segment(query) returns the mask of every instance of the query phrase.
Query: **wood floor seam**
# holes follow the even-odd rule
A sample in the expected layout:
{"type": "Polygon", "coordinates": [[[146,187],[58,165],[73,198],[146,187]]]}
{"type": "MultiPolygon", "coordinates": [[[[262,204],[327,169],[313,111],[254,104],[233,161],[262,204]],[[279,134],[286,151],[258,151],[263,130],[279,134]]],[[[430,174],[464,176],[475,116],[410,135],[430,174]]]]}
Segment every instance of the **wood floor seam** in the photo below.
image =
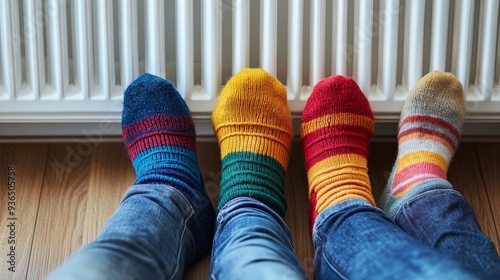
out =
{"type": "Polygon", "coordinates": [[[38,217],[40,209],[40,205],[42,194],[44,189],[45,177],[47,170],[49,163],[48,165],[48,160],[49,156],[48,155],[50,147],[51,144],[47,144],[45,151],[45,158],[44,171],[42,172],[41,185],[38,198],[37,206],[35,223],[34,223],[32,236],[31,239],[31,244],[30,253],[28,257],[27,272],[25,276],[25,280],[28,280],[28,272],[30,268],[31,264],[31,259],[33,252],[33,241],[35,237],[36,228],[37,228],[38,217]]]}

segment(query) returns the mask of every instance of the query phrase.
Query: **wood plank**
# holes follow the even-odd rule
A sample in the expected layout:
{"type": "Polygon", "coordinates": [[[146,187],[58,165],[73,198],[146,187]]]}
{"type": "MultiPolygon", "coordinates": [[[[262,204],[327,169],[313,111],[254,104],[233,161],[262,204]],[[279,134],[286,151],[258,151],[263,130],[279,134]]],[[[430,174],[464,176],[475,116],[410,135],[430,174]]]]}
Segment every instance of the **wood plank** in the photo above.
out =
{"type": "MultiPolygon", "coordinates": [[[[69,211],[61,220],[65,220],[64,224],[52,225],[56,228],[68,228],[64,236],[73,236],[71,239],[67,237],[63,244],[53,247],[50,253],[58,256],[44,262],[42,260],[32,265],[38,269],[31,275],[44,276],[61,263],[80,247],[92,241],[102,229],[109,218],[115,211],[126,190],[133,182],[135,178],[135,174],[122,143],[107,144],[103,143],[98,146],[94,146],[90,160],[86,159],[85,166],[78,166],[79,171],[87,174],[87,181],[68,188],[84,189],[84,196],[77,207],[84,213],[83,217],[79,215],[72,222],[67,220],[69,216],[75,216],[74,211],[69,211]]],[[[186,279],[197,279],[208,274],[210,256],[208,255],[188,270],[186,279]]],[[[56,212],[55,208],[63,208],[61,200],[48,206],[48,212],[56,212]]],[[[60,194],[52,199],[64,200],[72,194],[60,194]]],[[[212,174],[208,167],[211,162],[205,160],[204,169],[206,174],[212,174]]],[[[218,187],[216,191],[215,202],[218,196],[218,187]]],[[[61,158],[60,152],[55,158],[61,158]]]]}
{"type": "Polygon", "coordinates": [[[492,212],[490,203],[483,178],[483,176],[474,143],[461,143],[459,148],[453,160],[448,172],[448,180],[452,183],[453,187],[463,195],[473,208],[477,219],[482,229],[491,239],[495,241],[498,249],[498,237],[492,212]]]}
{"type": "Polygon", "coordinates": [[[197,153],[199,164],[200,171],[202,175],[207,193],[214,207],[218,206],[217,205],[219,194],[221,174],[221,169],[220,150],[217,143],[215,139],[212,141],[197,142],[197,153]]]}
{"type": "Polygon", "coordinates": [[[496,229],[496,238],[491,237],[495,243],[498,252],[500,255],[500,175],[498,171],[500,170],[500,143],[476,143],[475,146],[478,156],[478,158],[485,185],[490,207],[493,214],[493,219],[496,229]]]}
{"type": "Polygon", "coordinates": [[[90,173],[90,156],[82,151],[80,143],[72,144],[50,144],[40,203],[37,224],[35,229],[29,271],[26,279],[40,279],[57,267],[76,250],[81,247],[85,224],[85,220],[90,173]]]}
{"type": "Polygon", "coordinates": [[[128,158],[124,143],[103,143],[94,146],[90,163],[90,171],[89,186],[87,196],[87,202],[85,214],[83,240],[83,244],[89,243],[95,239],[109,219],[117,209],[122,199],[125,192],[133,183],[136,177],[135,171],[133,169],[131,162],[128,158]]]}
{"type": "Polygon", "coordinates": [[[299,142],[294,142],[285,182],[285,192],[288,205],[288,209],[284,220],[288,224],[295,252],[304,269],[308,275],[312,280],[314,259],[314,250],[312,241],[309,214],[309,207],[308,186],[307,175],[305,170],[304,161],[301,145],[299,142]]]}
{"type": "Polygon", "coordinates": [[[2,229],[0,231],[0,252],[2,257],[0,259],[0,273],[3,279],[25,279],[29,268],[30,253],[33,239],[33,231],[35,227],[39,200],[43,179],[48,146],[47,144],[0,144],[0,186],[1,190],[0,199],[0,225],[2,229]],[[6,182],[15,182],[15,200],[9,200],[8,196],[12,197],[12,193],[8,194],[9,190],[6,182]],[[15,208],[10,216],[8,209],[8,201],[15,202],[15,208]],[[13,263],[9,264],[11,257],[6,255],[15,253],[15,259],[13,263]],[[15,166],[14,174],[8,174],[9,166],[15,166]],[[12,231],[7,225],[13,223],[12,231]],[[15,250],[11,253],[11,246],[15,246],[15,250]],[[14,218],[16,220],[7,220],[14,218]],[[11,268],[14,272],[8,270],[11,268]],[[11,177],[10,181],[7,177],[11,177]]]}
{"type": "Polygon", "coordinates": [[[199,260],[194,263],[185,271],[184,278],[186,280],[188,280],[209,279],[208,274],[209,276],[210,256],[210,252],[203,257],[199,260]]]}
{"type": "Polygon", "coordinates": [[[372,192],[376,201],[378,202],[384,189],[386,185],[390,175],[397,156],[397,142],[374,142],[376,143],[371,143],[368,161],[368,171],[372,189],[372,192]]]}

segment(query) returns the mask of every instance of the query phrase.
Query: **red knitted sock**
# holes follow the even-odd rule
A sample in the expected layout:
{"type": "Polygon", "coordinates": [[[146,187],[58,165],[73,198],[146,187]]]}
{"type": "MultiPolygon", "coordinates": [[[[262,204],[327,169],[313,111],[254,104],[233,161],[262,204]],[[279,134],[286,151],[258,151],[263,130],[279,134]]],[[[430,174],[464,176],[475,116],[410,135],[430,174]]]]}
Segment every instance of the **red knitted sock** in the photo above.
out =
{"type": "Polygon", "coordinates": [[[365,199],[375,206],[367,171],[367,160],[370,140],[373,132],[374,126],[373,116],[368,101],[353,79],[341,76],[335,76],[320,81],[315,87],[304,108],[301,125],[301,139],[308,178],[311,215],[311,228],[318,214],[330,206],[351,199],[365,199]]]}

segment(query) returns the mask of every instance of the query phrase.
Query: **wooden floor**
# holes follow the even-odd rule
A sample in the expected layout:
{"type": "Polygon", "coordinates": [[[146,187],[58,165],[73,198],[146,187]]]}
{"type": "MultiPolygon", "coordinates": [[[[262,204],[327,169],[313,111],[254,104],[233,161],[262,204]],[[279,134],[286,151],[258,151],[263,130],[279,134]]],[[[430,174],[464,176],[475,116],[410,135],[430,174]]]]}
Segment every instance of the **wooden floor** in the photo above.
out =
{"type": "MultiPolygon", "coordinates": [[[[0,274],[2,279],[40,279],[56,267],[81,246],[93,240],[117,206],[124,192],[134,180],[134,173],[122,143],[90,143],[83,140],[77,143],[25,144],[0,144],[0,274]],[[7,181],[9,165],[14,165],[16,187],[14,212],[8,212],[7,181]],[[8,242],[12,232],[15,233],[16,246],[15,255],[15,272],[8,272],[10,250],[8,242]],[[13,221],[16,228],[11,232],[8,227],[13,221]]],[[[483,229],[500,250],[500,143],[462,143],[449,172],[449,178],[456,189],[463,193],[471,204],[483,229]]],[[[286,180],[286,192],[289,205],[286,217],[298,256],[307,272],[312,273],[313,252],[308,225],[307,181],[299,144],[295,143],[286,180]]],[[[396,143],[372,143],[369,164],[369,171],[375,197],[379,196],[391,169],[396,152],[396,143]]],[[[199,142],[198,147],[200,166],[209,195],[214,203],[217,199],[220,176],[220,163],[217,145],[213,142],[199,142]]],[[[207,279],[209,256],[190,267],[185,279],[207,279]]]]}

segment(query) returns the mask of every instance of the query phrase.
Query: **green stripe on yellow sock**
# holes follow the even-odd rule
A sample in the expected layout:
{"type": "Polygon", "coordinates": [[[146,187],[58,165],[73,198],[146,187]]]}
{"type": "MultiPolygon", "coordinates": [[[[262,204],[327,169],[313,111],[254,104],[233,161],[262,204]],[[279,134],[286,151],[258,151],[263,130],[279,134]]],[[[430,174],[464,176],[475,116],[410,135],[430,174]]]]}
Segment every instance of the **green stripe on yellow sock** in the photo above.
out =
{"type": "Polygon", "coordinates": [[[221,187],[217,209],[219,210],[228,202],[233,199],[240,197],[251,197],[260,201],[267,205],[277,213],[283,217],[285,215],[286,207],[285,196],[283,190],[285,171],[279,162],[269,156],[248,152],[233,152],[225,156],[222,161],[222,172],[221,187]]]}

